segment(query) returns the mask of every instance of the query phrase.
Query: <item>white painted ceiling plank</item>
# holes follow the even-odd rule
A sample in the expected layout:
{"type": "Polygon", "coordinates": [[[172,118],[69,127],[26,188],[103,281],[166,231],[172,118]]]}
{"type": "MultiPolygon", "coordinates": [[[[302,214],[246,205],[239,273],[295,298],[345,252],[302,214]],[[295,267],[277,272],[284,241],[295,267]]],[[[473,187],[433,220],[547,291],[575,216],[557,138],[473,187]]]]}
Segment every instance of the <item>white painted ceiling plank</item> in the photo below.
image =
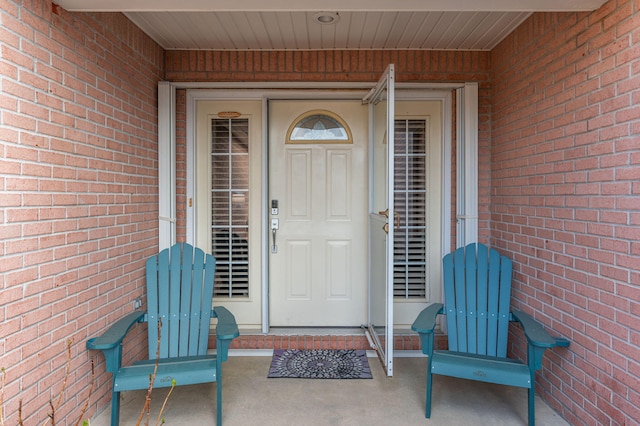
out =
{"type": "Polygon", "coordinates": [[[270,44],[269,33],[261,13],[254,12],[244,14],[244,20],[247,24],[247,30],[251,32],[251,37],[247,37],[247,45],[242,47],[244,49],[250,49],[252,48],[256,50],[270,49],[270,44]]]}
{"type": "Polygon", "coordinates": [[[321,25],[313,19],[315,12],[126,12],[127,16],[146,33],[165,49],[248,50],[274,50],[347,49],[435,49],[458,50],[490,50],[529,16],[531,12],[411,12],[395,11],[341,12],[339,22],[334,25],[321,25]]]}

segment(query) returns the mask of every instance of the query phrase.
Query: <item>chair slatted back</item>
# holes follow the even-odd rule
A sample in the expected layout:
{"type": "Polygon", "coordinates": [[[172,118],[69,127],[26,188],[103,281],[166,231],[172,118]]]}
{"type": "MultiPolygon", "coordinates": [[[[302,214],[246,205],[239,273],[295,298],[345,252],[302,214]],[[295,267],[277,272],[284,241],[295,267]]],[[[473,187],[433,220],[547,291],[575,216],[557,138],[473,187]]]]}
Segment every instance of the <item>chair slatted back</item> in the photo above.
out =
{"type": "Polygon", "coordinates": [[[512,262],[493,249],[488,249],[485,245],[472,243],[443,257],[443,268],[446,322],[448,331],[449,350],[461,352],[502,357],[506,358],[511,288],[512,262]]]}
{"type": "Polygon", "coordinates": [[[178,243],[147,260],[146,269],[148,319],[149,359],[155,359],[158,348],[158,321],[162,321],[160,336],[159,358],[168,358],[205,355],[207,351],[211,314],[215,267],[215,258],[199,249],[185,243],[178,243]]]}

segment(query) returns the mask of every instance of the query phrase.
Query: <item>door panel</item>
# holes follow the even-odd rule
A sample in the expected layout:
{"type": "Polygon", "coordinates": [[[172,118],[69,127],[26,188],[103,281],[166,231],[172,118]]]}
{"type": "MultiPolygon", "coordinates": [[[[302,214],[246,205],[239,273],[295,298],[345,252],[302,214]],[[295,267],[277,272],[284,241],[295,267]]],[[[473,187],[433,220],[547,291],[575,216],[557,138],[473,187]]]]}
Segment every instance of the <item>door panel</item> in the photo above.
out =
{"type": "MultiPolygon", "coordinates": [[[[269,133],[269,198],[278,202],[278,213],[269,217],[278,220],[278,228],[275,233],[275,249],[271,249],[269,265],[270,326],[359,326],[366,322],[367,297],[366,276],[367,267],[366,244],[367,179],[366,154],[366,133],[367,111],[358,101],[271,101],[269,107],[270,126],[269,133]],[[330,111],[345,120],[353,135],[353,143],[284,143],[290,124],[305,112],[319,109],[330,111]]],[[[274,246],[273,235],[269,246],[274,246]]]]}
{"type": "Polygon", "coordinates": [[[327,220],[332,221],[338,221],[351,220],[351,156],[351,152],[343,150],[333,150],[329,149],[327,152],[327,179],[326,210],[327,220]]]}
{"type": "Polygon", "coordinates": [[[285,298],[286,300],[305,301],[312,301],[311,281],[312,263],[312,241],[308,240],[286,240],[286,249],[282,254],[287,256],[285,264],[289,267],[285,282],[287,283],[285,298]]]}
{"type": "Polygon", "coordinates": [[[327,241],[327,259],[328,286],[327,299],[332,300],[347,300],[351,299],[352,291],[351,273],[352,251],[352,245],[351,241],[327,241]]]}
{"type": "MultiPolygon", "coordinates": [[[[312,178],[311,174],[312,149],[287,149],[286,154],[287,161],[284,166],[284,170],[286,174],[285,181],[287,186],[286,197],[287,202],[285,206],[288,213],[288,218],[292,220],[307,221],[312,220],[311,200],[312,196],[312,178]]],[[[272,170],[273,173],[281,173],[283,170],[272,170]]]]}

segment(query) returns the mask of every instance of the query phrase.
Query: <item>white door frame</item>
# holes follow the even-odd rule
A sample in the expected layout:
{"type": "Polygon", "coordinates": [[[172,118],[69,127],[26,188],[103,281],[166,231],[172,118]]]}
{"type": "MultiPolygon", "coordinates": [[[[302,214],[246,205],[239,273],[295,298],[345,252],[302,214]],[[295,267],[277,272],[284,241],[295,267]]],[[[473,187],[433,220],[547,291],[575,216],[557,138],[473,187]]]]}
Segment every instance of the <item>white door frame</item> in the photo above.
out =
{"type": "Polygon", "coordinates": [[[176,198],[175,153],[175,98],[176,88],[171,83],[161,82],[158,85],[158,138],[159,200],[159,249],[162,250],[174,244],[176,240],[176,198]]]}
{"type": "MultiPolygon", "coordinates": [[[[200,100],[260,100],[263,104],[263,123],[268,123],[267,99],[361,99],[375,83],[231,83],[161,82],[159,86],[159,121],[169,119],[174,123],[175,111],[175,96],[166,96],[178,89],[187,89],[186,112],[186,133],[187,201],[194,198],[195,188],[194,164],[196,117],[196,103],[200,100]]],[[[397,83],[396,88],[396,100],[408,99],[440,100],[443,104],[442,124],[444,143],[442,154],[443,158],[442,195],[442,253],[448,252],[451,246],[450,226],[451,222],[451,126],[452,90],[462,94],[463,104],[457,108],[457,123],[468,123],[464,136],[458,132],[458,146],[464,146],[470,155],[464,160],[467,164],[473,160],[475,150],[476,176],[465,176],[465,193],[477,192],[477,124],[477,113],[478,92],[476,83],[397,83]]],[[[158,160],[168,164],[168,168],[159,168],[159,200],[168,205],[168,212],[175,211],[176,205],[175,193],[172,189],[175,185],[175,131],[159,132],[159,152],[173,158],[158,160]]],[[[264,208],[261,225],[263,230],[262,243],[262,333],[269,333],[268,280],[268,247],[269,241],[268,218],[268,165],[266,155],[262,157],[263,171],[262,204],[264,208]]],[[[186,205],[186,240],[191,243],[195,242],[195,209],[186,205]]],[[[159,224],[160,241],[163,245],[175,240],[175,226],[169,227],[163,217],[159,224]]],[[[263,149],[267,143],[267,126],[263,126],[263,149]]],[[[159,123],[159,127],[166,128],[166,124],[159,123]]],[[[457,168],[459,182],[461,171],[457,168]]],[[[467,235],[466,239],[474,237],[467,235]]]]}

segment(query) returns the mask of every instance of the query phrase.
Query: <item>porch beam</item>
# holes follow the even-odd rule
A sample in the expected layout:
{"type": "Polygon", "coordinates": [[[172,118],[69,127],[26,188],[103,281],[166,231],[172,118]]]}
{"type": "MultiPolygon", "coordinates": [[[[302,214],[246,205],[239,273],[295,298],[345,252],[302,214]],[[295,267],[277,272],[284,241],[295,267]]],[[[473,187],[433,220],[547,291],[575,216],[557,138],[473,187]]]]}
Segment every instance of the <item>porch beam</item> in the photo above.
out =
{"type": "Polygon", "coordinates": [[[397,11],[426,12],[430,11],[445,12],[462,12],[466,11],[479,12],[534,12],[557,11],[593,11],[602,6],[607,0],[433,0],[429,1],[419,0],[396,0],[392,2],[385,0],[324,0],[320,8],[316,0],[299,0],[295,3],[288,0],[272,0],[268,2],[261,0],[237,0],[232,2],[225,0],[185,0],[178,2],[171,0],[59,0],[55,2],[68,11],[79,12],[172,12],[186,11],[195,12],[266,12],[329,11],[336,12],[347,11],[351,12],[366,11],[372,12],[397,11]]]}

